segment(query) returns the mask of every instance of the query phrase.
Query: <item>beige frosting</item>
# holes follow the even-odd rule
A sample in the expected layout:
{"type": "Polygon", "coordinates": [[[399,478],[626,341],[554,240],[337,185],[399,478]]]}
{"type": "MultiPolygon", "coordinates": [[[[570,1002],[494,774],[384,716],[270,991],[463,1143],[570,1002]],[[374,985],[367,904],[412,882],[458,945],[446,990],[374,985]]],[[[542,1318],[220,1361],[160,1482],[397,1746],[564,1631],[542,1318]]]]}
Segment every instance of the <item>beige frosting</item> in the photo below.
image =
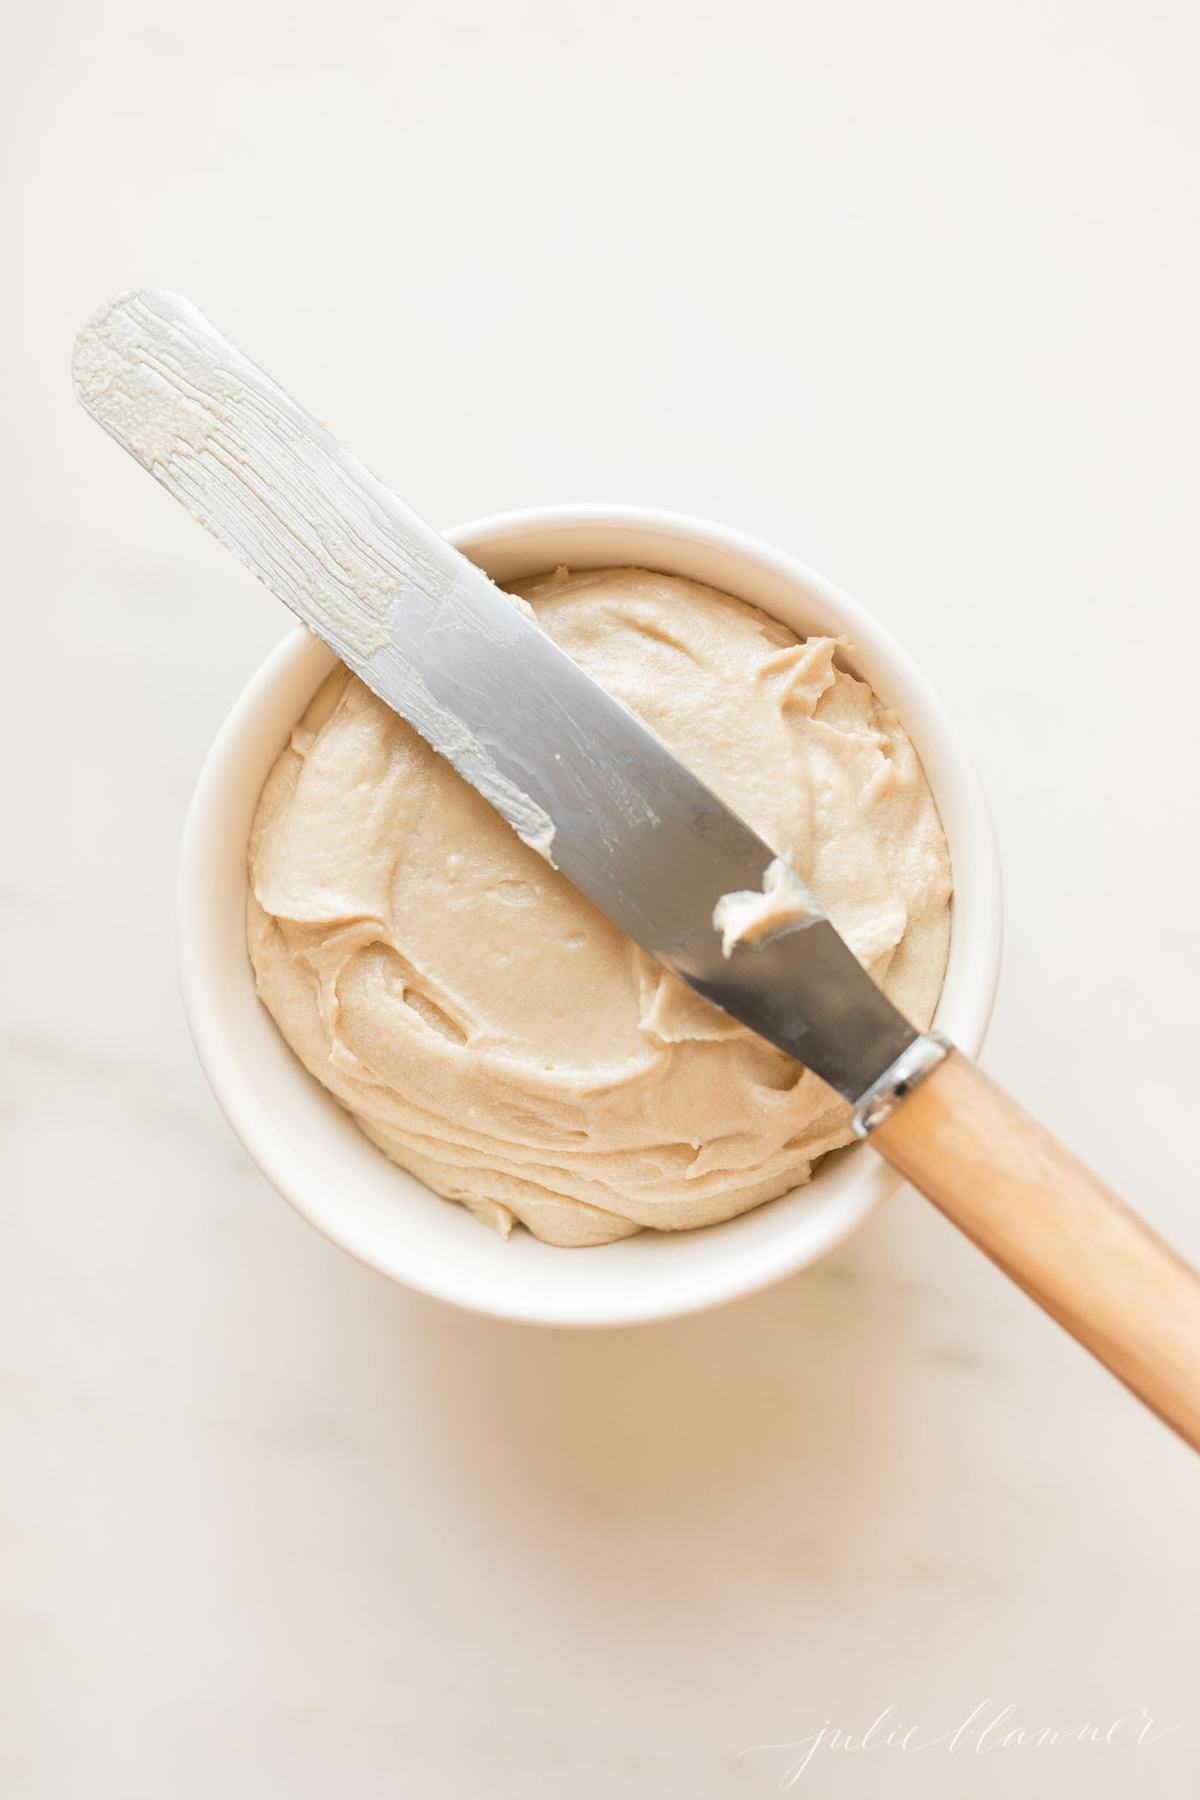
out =
{"type": "MultiPolygon", "coordinates": [[[[391,1158],[507,1235],[516,1219],[551,1244],[600,1244],[648,1227],[677,1231],[729,1218],[806,1181],[818,1157],[849,1140],[848,1108],[816,1077],[700,999],[619,932],[357,679],[339,668],[323,684],[267,778],[250,841],[249,945],[261,996],[295,1053],[391,1158]]],[[[798,874],[884,990],[919,1027],[929,1024],[942,983],[949,941],[950,865],[937,811],[909,737],[868,686],[835,666],[836,641],[797,636],[750,606],[697,583],[630,568],[549,575],[516,585],[544,628],[592,675],[639,714],[798,874]]]]}
{"type": "Polygon", "coordinates": [[[723,895],[712,912],[712,926],[721,936],[722,954],[727,960],[739,943],[757,944],[794,926],[819,920],[823,914],[811,892],[786,862],[777,857],[768,865],[759,890],[738,890],[723,895]]]}

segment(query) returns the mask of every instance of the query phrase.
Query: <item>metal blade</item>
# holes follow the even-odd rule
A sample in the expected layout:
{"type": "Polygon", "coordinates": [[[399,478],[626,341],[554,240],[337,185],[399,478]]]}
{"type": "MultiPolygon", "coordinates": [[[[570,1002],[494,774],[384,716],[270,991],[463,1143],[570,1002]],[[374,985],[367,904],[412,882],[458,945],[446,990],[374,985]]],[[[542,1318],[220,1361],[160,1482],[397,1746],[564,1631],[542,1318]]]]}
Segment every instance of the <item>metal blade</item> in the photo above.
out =
{"type": "Polygon", "coordinates": [[[620,927],[699,993],[811,1068],[843,1096],[858,1101],[918,1036],[880,992],[815,904],[810,921],[724,956],[712,913],[724,894],[760,888],[774,852],[685,767],[647,727],[580,669],[519,606],[372,477],[331,435],[179,296],[155,291],[125,296],[88,323],[76,343],[75,391],[86,409],[358,674],[620,927]]]}

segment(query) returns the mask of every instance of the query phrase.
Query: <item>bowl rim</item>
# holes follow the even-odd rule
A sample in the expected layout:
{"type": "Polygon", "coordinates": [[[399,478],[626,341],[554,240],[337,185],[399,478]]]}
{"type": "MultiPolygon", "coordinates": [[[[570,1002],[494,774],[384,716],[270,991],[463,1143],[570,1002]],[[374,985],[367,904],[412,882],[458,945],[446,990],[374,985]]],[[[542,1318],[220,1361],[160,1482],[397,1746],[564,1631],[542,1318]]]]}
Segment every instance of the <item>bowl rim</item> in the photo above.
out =
{"type": "MultiPolygon", "coordinates": [[[[601,1305],[531,1304],[527,1295],[488,1291],[456,1276],[454,1268],[413,1271],[383,1260],[320,1197],[318,1181],[286,1154],[284,1134],[271,1125],[248,1085],[229,1079],[231,1030],[203,948],[207,910],[213,901],[210,849],[221,793],[244,752],[244,737],[278,683],[298,658],[314,653],[314,638],[299,624],[260,663],[223,721],[200,770],[183,830],[177,886],[177,955],[184,1010],[198,1057],[222,1113],[256,1165],[280,1195],[325,1236],[365,1265],[423,1293],[485,1315],[528,1323],[590,1327],[628,1325],[681,1316],[747,1296],[817,1261],[858,1228],[902,1184],[899,1175],[877,1157],[851,1188],[790,1237],[786,1229],[702,1273],[698,1280],[677,1283],[657,1300],[640,1282],[601,1305]]],[[[928,679],[890,632],[859,603],[805,562],[741,531],[677,512],[649,507],[591,502],[511,509],[475,518],[444,533],[452,543],[476,553],[532,535],[590,530],[684,542],[752,563],[828,605],[880,655],[907,695],[905,725],[919,708],[923,735],[937,737],[944,764],[941,787],[929,777],[940,807],[949,770],[970,817],[972,859],[970,937],[973,976],[968,994],[959,994],[954,1039],[968,1054],[977,1055],[990,1020],[1000,972],[1003,930],[1001,874],[994,828],[983,790],[957,730],[928,679]]],[[[312,1079],[297,1061],[297,1074],[312,1079]]]]}

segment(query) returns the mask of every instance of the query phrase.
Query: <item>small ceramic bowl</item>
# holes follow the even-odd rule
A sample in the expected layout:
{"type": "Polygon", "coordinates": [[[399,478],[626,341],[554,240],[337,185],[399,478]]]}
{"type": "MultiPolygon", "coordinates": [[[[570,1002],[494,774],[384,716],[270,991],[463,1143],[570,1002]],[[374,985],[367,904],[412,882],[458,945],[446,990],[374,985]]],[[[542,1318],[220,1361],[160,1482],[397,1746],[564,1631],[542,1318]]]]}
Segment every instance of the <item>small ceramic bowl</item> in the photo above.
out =
{"type": "MultiPolygon", "coordinates": [[[[267,773],[334,658],[322,644],[298,628],[266,660],[226,719],[203,769],[187,821],[178,892],[182,993],[198,1054],[226,1119],[267,1178],[299,1212],[336,1244],[394,1280],[481,1313],[540,1324],[610,1327],[689,1313],[756,1290],[813,1262],[839,1242],[895,1189],[900,1179],[864,1144],[827,1156],[809,1184],[732,1221],[686,1234],[645,1233],[607,1246],[573,1251],[549,1247],[519,1228],[507,1243],[385,1159],[295,1058],[257,998],[245,940],[246,846],[255,804],[267,773]]],[[[489,517],[449,533],[453,542],[501,584],[557,566],[641,565],[694,578],[752,602],[801,633],[845,634],[853,647],[844,660],[898,713],[916,745],[947,831],[955,884],[950,961],[936,1021],[964,1051],[978,1053],[989,1018],[999,969],[1002,925],[998,862],[988,810],[955,730],[917,669],[871,616],[812,570],[780,552],[719,526],[655,510],[591,506],[534,509],[489,517]]]]}

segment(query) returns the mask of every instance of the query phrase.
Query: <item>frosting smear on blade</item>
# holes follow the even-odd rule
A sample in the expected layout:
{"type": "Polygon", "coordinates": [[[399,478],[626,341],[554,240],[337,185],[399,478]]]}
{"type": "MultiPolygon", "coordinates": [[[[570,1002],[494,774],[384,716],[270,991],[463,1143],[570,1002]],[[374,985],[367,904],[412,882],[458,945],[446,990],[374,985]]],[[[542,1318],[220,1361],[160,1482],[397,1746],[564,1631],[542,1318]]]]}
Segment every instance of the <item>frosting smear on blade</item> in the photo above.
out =
{"type": "MultiPolygon", "coordinates": [[[[518,1221],[554,1245],[596,1245],[647,1228],[686,1230],[736,1215],[806,1181],[817,1158],[852,1139],[847,1107],[816,1077],[680,984],[606,919],[357,679],[339,667],[320,688],[265,784],[251,833],[248,938],[260,994],[291,1048],[390,1158],[506,1235],[518,1221]]],[[[837,666],[834,639],[805,640],[741,601],[687,580],[629,568],[555,573],[514,585],[546,631],[593,676],[634,711],[769,844],[786,876],[794,873],[897,1006],[921,1029],[932,1020],[949,944],[951,878],[944,834],[918,759],[901,725],[866,685],[837,666]]],[[[795,887],[769,871],[763,893],[733,896],[722,924],[732,942],[800,921],[795,887]]]]}
{"type": "Polygon", "coordinates": [[[738,943],[757,944],[795,926],[814,922],[823,916],[812,894],[783,860],[777,857],[767,867],[760,890],[743,890],[724,894],[713,911],[712,926],[721,936],[722,955],[728,960],[738,943]]]}

